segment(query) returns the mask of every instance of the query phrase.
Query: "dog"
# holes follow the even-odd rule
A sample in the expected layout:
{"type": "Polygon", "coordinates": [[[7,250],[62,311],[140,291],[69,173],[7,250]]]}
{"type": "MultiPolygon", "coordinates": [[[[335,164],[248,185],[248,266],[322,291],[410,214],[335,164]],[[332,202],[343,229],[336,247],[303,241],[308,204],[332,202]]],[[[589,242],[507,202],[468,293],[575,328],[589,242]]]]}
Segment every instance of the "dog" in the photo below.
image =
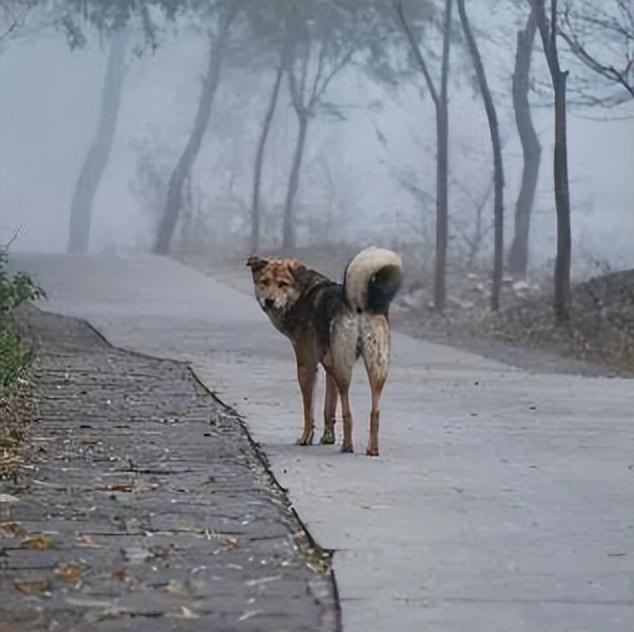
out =
{"type": "Polygon", "coordinates": [[[335,444],[335,420],[338,398],[342,401],[343,433],[342,452],[353,453],[352,426],[353,422],[349,402],[349,393],[353,367],[359,356],[363,358],[371,389],[371,408],[369,438],[366,455],[379,456],[379,409],[381,396],[388,374],[390,347],[389,307],[402,282],[403,270],[401,258],[390,250],[371,247],[360,251],[347,265],[342,284],[335,282],[294,259],[274,259],[252,256],[246,262],[252,273],[256,299],[275,327],[291,340],[296,358],[298,380],[302,396],[304,421],[303,431],[297,443],[303,446],[312,444],[314,431],[313,399],[319,363],[326,371],[326,390],[324,412],[324,430],[320,443],[335,444]]]}

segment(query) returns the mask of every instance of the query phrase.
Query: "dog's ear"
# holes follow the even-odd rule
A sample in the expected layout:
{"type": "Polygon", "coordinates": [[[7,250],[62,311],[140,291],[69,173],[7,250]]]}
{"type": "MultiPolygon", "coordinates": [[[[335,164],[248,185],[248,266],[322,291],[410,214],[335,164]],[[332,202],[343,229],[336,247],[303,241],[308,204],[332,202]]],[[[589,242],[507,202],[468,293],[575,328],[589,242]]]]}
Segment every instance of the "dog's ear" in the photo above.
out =
{"type": "Polygon", "coordinates": [[[288,261],[288,269],[296,280],[297,282],[301,284],[308,270],[307,266],[302,262],[298,260],[294,259],[288,261]]]}
{"type": "Polygon", "coordinates": [[[254,279],[256,279],[269,262],[270,261],[268,258],[264,258],[254,255],[248,258],[246,265],[251,268],[254,279]]]}

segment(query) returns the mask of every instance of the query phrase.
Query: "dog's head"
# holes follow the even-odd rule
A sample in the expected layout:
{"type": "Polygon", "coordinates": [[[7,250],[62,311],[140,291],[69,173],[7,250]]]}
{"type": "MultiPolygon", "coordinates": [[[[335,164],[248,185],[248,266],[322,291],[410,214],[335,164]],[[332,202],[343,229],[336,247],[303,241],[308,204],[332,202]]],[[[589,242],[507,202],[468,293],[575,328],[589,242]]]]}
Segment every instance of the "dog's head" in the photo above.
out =
{"type": "Polygon", "coordinates": [[[282,316],[294,305],[301,293],[301,285],[299,281],[299,276],[306,271],[306,265],[294,259],[270,259],[252,255],[247,261],[247,266],[251,268],[254,282],[255,296],[262,309],[274,320],[282,316]]]}

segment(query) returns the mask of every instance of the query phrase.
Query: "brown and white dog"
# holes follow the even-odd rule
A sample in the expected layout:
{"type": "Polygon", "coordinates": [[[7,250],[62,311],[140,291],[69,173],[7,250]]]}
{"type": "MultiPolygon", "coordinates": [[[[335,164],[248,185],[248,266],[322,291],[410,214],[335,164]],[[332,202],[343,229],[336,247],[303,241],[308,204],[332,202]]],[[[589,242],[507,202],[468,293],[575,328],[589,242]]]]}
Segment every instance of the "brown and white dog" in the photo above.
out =
{"type": "Polygon", "coordinates": [[[379,403],[388,372],[390,348],[389,306],[401,284],[403,271],[400,257],[393,251],[371,247],[357,254],[345,268],[343,284],[336,283],[294,259],[271,259],[253,256],[246,263],[251,269],[258,303],[278,330],[291,340],[296,355],[298,379],[302,395],[304,411],[304,427],[298,444],[311,445],[314,432],[313,397],[319,363],[326,371],[323,444],[333,444],[335,440],[334,428],[338,394],[341,398],[343,418],[343,452],[353,452],[352,419],[349,402],[349,392],[354,364],[359,357],[363,358],[371,389],[370,432],[366,455],[378,456],[379,403]]]}

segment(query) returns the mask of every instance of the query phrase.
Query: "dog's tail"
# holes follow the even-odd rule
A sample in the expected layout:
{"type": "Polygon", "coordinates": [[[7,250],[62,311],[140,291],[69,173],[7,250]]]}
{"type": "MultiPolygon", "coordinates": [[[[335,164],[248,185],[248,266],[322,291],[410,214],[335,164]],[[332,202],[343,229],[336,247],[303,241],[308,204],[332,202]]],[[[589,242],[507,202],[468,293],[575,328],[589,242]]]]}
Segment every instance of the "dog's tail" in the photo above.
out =
{"type": "Polygon", "coordinates": [[[403,276],[403,269],[401,259],[397,254],[389,250],[373,247],[369,247],[358,253],[349,263],[344,273],[344,289],[347,302],[356,312],[387,313],[389,306],[401,284],[403,276]]]}

